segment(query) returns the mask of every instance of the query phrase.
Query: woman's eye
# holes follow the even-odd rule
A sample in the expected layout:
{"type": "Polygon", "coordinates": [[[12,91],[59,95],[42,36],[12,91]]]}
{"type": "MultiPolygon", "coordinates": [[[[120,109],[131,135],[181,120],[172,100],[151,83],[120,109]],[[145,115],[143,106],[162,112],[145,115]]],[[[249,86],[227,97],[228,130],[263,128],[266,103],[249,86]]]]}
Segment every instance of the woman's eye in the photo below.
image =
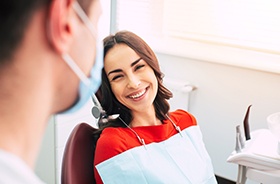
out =
{"type": "Polygon", "coordinates": [[[146,65],[142,64],[144,65],[137,65],[135,69],[136,70],[138,70],[144,67],[146,65]]]}
{"type": "Polygon", "coordinates": [[[122,77],[122,75],[117,75],[113,77],[111,81],[114,81],[122,77]]]}

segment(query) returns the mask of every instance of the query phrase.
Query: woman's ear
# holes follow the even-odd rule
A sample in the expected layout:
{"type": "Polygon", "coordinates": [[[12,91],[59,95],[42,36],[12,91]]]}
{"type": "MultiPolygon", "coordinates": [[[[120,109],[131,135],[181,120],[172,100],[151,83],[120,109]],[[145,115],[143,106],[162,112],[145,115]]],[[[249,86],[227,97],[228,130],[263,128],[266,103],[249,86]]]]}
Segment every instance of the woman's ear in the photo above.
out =
{"type": "Polygon", "coordinates": [[[48,22],[47,30],[50,43],[56,51],[60,54],[67,52],[70,44],[71,44],[73,36],[73,29],[75,18],[75,13],[72,7],[73,1],[74,0],[52,0],[51,3],[49,11],[48,22]]]}

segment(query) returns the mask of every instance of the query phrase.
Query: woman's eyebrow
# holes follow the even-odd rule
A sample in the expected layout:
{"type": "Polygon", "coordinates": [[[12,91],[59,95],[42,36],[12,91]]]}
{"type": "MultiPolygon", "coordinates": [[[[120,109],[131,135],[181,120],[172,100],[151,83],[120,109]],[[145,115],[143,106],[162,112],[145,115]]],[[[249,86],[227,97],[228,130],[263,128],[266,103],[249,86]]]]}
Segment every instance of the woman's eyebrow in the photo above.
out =
{"type": "Polygon", "coordinates": [[[135,61],[131,63],[131,67],[132,67],[138,63],[142,58],[140,58],[135,61]]]}
{"type": "MultiPolygon", "coordinates": [[[[109,77],[110,74],[115,73],[121,72],[124,70],[120,69],[116,69],[111,71],[107,74],[109,77]]],[[[132,67],[138,63],[142,58],[140,58],[135,61],[131,63],[131,67],[132,67]]]]}
{"type": "Polygon", "coordinates": [[[115,73],[122,72],[122,70],[121,69],[118,69],[110,71],[107,75],[109,76],[110,74],[115,73]]]}

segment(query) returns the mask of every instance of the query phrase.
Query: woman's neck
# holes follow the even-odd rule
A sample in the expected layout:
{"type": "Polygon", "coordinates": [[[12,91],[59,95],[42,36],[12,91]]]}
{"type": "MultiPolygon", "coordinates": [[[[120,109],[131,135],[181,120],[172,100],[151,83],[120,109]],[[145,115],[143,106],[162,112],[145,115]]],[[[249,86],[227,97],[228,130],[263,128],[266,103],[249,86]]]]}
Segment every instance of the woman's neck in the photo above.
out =
{"type": "Polygon", "coordinates": [[[131,127],[144,126],[148,126],[159,125],[163,123],[156,117],[156,114],[154,108],[153,108],[150,110],[138,112],[133,112],[132,114],[133,118],[130,124],[131,127]]]}

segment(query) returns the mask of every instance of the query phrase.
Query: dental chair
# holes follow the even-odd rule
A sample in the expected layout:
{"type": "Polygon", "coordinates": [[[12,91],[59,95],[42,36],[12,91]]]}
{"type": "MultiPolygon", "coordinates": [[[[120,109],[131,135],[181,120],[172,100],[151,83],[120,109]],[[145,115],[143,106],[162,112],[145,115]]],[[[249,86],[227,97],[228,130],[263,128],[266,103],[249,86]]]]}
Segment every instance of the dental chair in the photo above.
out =
{"type": "Polygon", "coordinates": [[[94,174],[93,169],[93,163],[95,146],[96,140],[93,134],[97,129],[86,123],[81,123],[76,125],[68,138],[64,152],[62,163],[61,184],[95,184],[94,174]]]}

